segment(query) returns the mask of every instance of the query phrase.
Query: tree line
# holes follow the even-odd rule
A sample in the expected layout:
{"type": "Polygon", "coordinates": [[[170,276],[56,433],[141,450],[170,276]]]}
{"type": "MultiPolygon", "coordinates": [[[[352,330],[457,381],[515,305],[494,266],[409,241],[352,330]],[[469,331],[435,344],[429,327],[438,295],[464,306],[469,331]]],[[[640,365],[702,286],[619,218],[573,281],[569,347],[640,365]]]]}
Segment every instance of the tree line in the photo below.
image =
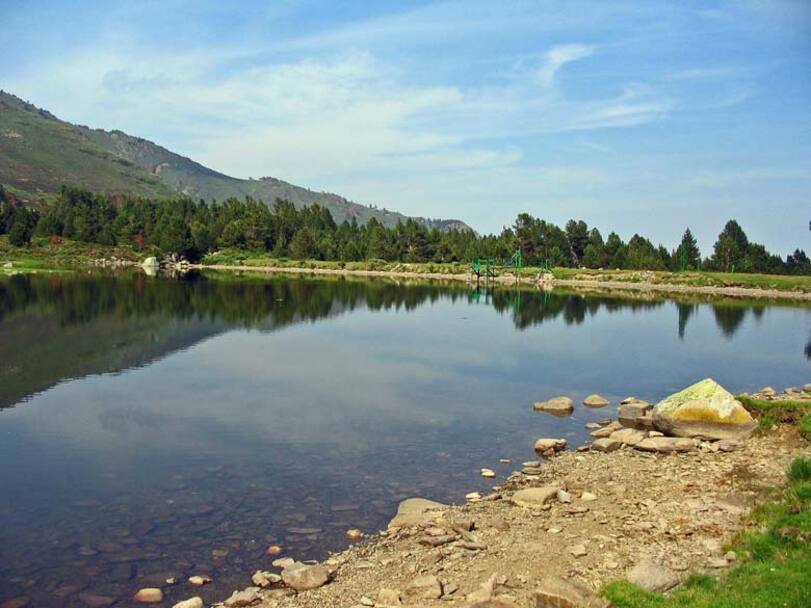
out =
{"type": "Polygon", "coordinates": [[[8,233],[9,242],[19,247],[28,244],[34,236],[57,237],[105,245],[128,245],[137,251],[173,255],[195,260],[213,252],[229,248],[270,253],[273,257],[345,261],[378,260],[410,262],[464,262],[479,258],[509,259],[515,251],[520,249],[524,265],[539,266],[655,270],[705,270],[789,274],[811,274],[811,262],[803,250],[798,249],[784,259],[767,251],[763,245],[751,242],[736,220],[728,221],[716,240],[712,253],[704,258],[689,227],[676,247],[670,250],[636,233],[626,242],[613,231],[604,238],[600,231],[581,220],[570,220],[563,228],[524,212],[519,214],[513,226],[504,228],[498,235],[479,235],[470,230],[433,230],[410,218],[388,228],[373,218],[363,226],[354,221],[335,222],[329,210],[316,204],[298,209],[289,201],[278,199],[270,206],[250,198],[210,203],[183,198],[176,200],[153,200],[113,197],[64,186],[55,201],[39,209],[17,205],[0,189],[0,234],[8,233]]]}

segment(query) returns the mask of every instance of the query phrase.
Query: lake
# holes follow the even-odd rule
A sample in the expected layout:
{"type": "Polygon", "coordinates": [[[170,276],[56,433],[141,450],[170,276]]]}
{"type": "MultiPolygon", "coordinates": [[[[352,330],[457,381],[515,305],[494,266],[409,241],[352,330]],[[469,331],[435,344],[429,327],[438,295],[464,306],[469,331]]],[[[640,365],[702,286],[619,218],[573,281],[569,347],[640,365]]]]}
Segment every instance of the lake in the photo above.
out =
{"type": "Polygon", "coordinates": [[[199,274],[176,279],[77,273],[0,277],[0,600],[26,594],[35,606],[75,606],[116,601],[123,606],[140,586],[164,586],[167,606],[196,593],[213,602],[250,583],[251,572],[271,567],[267,547],[276,543],[298,559],[319,559],[346,546],[345,531],[355,527],[370,533],[385,527],[401,499],[414,496],[461,503],[465,493],[493,485],[478,474],[482,466],[496,470],[499,481],[533,456],[532,445],[539,436],[566,437],[573,448],[588,439],[585,423],[615,415],[617,401],[631,394],[653,401],[710,375],[732,391],[753,391],[768,383],[779,389],[811,381],[811,312],[808,307],[687,298],[677,301],[636,294],[598,296],[502,287],[485,294],[464,285],[402,284],[398,282],[199,274]],[[532,402],[565,393],[578,401],[594,391],[612,400],[612,407],[593,410],[578,406],[570,419],[532,412],[532,402]],[[190,588],[184,579],[199,573],[215,580],[204,588],[190,588]],[[168,576],[183,582],[166,587],[168,576]]]}

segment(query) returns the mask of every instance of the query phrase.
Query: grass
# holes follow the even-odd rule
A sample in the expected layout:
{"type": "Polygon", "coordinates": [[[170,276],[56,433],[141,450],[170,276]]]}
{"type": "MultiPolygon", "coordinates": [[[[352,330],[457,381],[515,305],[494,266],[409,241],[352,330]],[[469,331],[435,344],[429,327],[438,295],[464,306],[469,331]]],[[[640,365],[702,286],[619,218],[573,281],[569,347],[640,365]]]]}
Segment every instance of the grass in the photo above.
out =
{"type": "Polygon", "coordinates": [[[787,485],[775,499],[762,504],[751,515],[751,529],[737,538],[732,549],[744,560],[742,564],[719,579],[704,575],[694,575],[669,595],[647,592],[627,582],[613,582],[604,587],[603,594],[618,608],[738,608],[747,606],[770,607],[796,607],[811,606],[811,459],[796,459],[789,468],[787,485]]]}
{"type": "Polygon", "coordinates": [[[86,267],[89,262],[105,258],[110,259],[114,257],[121,260],[137,261],[146,256],[135,252],[129,247],[112,247],[59,239],[35,238],[29,246],[23,247],[12,246],[8,241],[8,236],[0,236],[0,274],[11,272],[30,271],[34,270],[39,271],[59,269],[74,269],[80,267],[86,267]],[[11,269],[3,268],[3,264],[10,261],[13,265],[11,269]]]}
{"type": "Polygon", "coordinates": [[[759,426],[758,431],[762,433],[768,433],[780,423],[787,423],[796,424],[799,430],[807,439],[811,439],[811,400],[772,400],[758,399],[741,395],[736,397],[757,419],[759,426]]]}

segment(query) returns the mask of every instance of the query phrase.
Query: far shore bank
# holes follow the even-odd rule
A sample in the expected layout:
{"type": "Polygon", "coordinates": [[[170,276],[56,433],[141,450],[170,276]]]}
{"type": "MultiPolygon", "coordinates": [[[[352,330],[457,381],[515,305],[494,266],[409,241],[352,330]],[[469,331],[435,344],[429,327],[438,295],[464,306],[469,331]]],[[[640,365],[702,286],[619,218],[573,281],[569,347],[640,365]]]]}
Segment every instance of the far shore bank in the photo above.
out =
{"type": "MultiPolygon", "coordinates": [[[[568,278],[561,278],[548,275],[542,278],[535,276],[518,276],[511,274],[503,274],[487,279],[480,279],[478,284],[519,285],[529,285],[544,288],[563,287],[596,290],[629,290],[662,294],[693,294],[760,299],[773,299],[803,301],[811,301],[811,292],[782,290],[773,288],[726,286],[713,286],[666,283],[656,283],[645,281],[598,280],[568,278]]],[[[186,267],[195,270],[237,271],[260,272],[272,274],[297,274],[318,275],[441,281],[455,281],[476,284],[476,276],[471,273],[457,273],[425,272],[410,270],[381,270],[313,267],[301,266],[266,266],[215,264],[211,265],[199,264],[191,264],[186,267]]]]}

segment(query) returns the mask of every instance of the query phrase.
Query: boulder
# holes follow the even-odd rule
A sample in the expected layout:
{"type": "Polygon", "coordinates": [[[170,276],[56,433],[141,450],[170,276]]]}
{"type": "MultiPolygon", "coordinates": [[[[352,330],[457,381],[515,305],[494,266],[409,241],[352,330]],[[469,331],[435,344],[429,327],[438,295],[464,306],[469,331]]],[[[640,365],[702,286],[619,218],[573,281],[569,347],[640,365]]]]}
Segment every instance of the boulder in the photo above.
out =
{"type": "Polygon", "coordinates": [[[743,439],[751,435],[757,425],[750,414],[735,397],[713,380],[708,378],[693,385],[660,401],[653,410],[653,423],[656,429],[666,434],[681,437],[695,437],[707,439],[743,439]]]}
{"type": "Polygon", "coordinates": [[[556,497],[560,488],[557,486],[544,486],[542,487],[528,488],[520,490],[514,493],[511,499],[512,503],[518,506],[529,508],[536,508],[545,504],[556,497]]]}
{"type": "Polygon", "coordinates": [[[534,448],[536,455],[548,457],[563,449],[567,443],[566,439],[541,438],[536,441],[534,448]]]}
{"type": "Polygon", "coordinates": [[[567,416],[571,414],[574,408],[574,404],[571,398],[563,396],[559,396],[542,402],[535,402],[533,408],[536,411],[541,411],[553,414],[559,416],[567,416]]]}
{"type": "Polygon", "coordinates": [[[697,440],[681,437],[650,437],[641,441],[634,446],[635,449],[643,451],[667,453],[672,452],[685,452],[695,450],[698,445],[697,440]]]}
{"type": "Polygon", "coordinates": [[[608,439],[617,441],[630,446],[634,446],[647,437],[647,432],[632,428],[623,428],[623,429],[613,432],[608,439]]]}
{"type": "Polygon", "coordinates": [[[204,604],[202,598],[196,596],[194,597],[180,601],[173,605],[173,608],[203,608],[204,604]]]}
{"type": "Polygon", "coordinates": [[[614,439],[608,438],[600,438],[591,443],[591,449],[602,452],[612,452],[617,450],[621,448],[622,442],[614,439]]]}
{"type": "Polygon", "coordinates": [[[572,580],[565,580],[554,577],[547,577],[542,580],[534,593],[535,608],[610,608],[610,602],[594,594],[588,587],[572,580]]]}
{"type": "Polygon", "coordinates": [[[303,591],[318,588],[330,581],[330,573],[324,566],[318,565],[309,566],[297,561],[296,563],[282,570],[282,579],[286,585],[298,591],[303,591]]]}
{"type": "Polygon", "coordinates": [[[803,385],[803,392],[807,393],[811,393],[811,383],[809,383],[803,385]]]}
{"type": "Polygon", "coordinates": [[[141,603],[160,603],[163,599],[163,593],[161,589],[157,588],[141,588],[133,597],[134,601],[141,603]]]}
{"type": "Polygon", "coordinates": [[[598,394],[593,394],[586,397],[583,401],[583,405],[589,407],[593,408],[597,408],[604,407],[610,405],[610,401],[598,394]]]}
{"type": "Polygon", "coordinates": [[[412,600],[429,599],[440,599],[443,592],[442,585],[437,576],[429,575],[419,577],[413,580],[406,588],[404,592],[405,596],[412,600]]]}
{"type": "Polygon", "coordinates": [[[665,567],[648,558],[644,558],[628,572],[627,577],[628,581],[648,591],[655,592],[661,592],[672,588],[679,584],[679,579],[677,575],[665,567]]]}
{"type": "Polygon", "coordinates": [[[447,505],[437,502],[421,498],[409,498],[400,503],[395,517],[389,522],[388,527],[393,528],[424,524],[436,517],[441,511],[446,509],[447,505]]]}

